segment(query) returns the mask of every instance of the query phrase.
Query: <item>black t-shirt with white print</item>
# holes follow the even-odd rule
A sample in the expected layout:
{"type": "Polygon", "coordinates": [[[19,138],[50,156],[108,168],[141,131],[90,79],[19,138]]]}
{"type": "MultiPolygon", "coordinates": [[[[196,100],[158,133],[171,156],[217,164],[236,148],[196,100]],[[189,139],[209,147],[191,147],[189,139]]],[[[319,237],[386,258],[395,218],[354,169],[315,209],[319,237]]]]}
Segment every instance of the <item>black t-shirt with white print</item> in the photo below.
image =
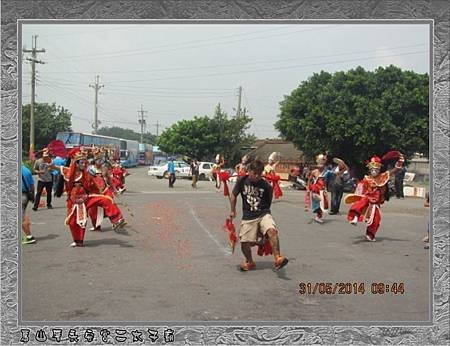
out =
{"type": "Polygon", "coordinates": [[[268,182],[261,178],[258,182],[251,182],[248,176],[239,178],[234,187],[232,193],[236,196],[241,193],[243,204],[243,220],[250,220],[258,218],[271,213],[270,208],[272,200],[272,196],[273,192],[272,187],[268,182]]]}

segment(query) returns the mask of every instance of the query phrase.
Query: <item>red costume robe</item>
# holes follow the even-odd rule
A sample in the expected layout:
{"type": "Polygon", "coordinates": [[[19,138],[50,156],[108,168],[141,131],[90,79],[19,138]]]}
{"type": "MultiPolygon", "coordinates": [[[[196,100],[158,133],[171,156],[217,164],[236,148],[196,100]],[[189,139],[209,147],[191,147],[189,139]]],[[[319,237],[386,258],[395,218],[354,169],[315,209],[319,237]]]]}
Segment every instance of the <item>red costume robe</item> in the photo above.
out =
{"type": "MultiPolygon", "coordinates": [[[[89,187],[91,183],[89,174],[85,169],[81,171],[77,170],[75,161],[68,167],[60,167],[61,173],[65,181],[65,187],[68,196],[67,201],[67,216],[64,223],[69,226],[74,241],[77,246],[83,246],[88,212],[92,207],[101,207],[109,211],[111,210],[113,203],[111,197],[94,194],[89,194],[89,187]]],[[[123,217],[120,213],[112,218],[112,222],[117,222],[123,217]]]]}
{"type": "Polygon", "coordinates": [[[325,188],[325,180],[323,176],[323,172],[321,173],[318,171],[312,171],[310,181],[308,188],[309,194],[311,198],[311,203],[312,211],[320,218],[322,219],[323,211],[328,209],[328,197],[325,188]]]}
{"type": "MultiPolygon", "coordinates": [[[[91,169],[93,172],[89,172],[90,176],[88,190],[90,194],[107,196],[111,199],[112,205],[108,206],[108,208],[103,208],[105,215],[114,223],[122,218],[122,214],[116,203],[114,201],[114,193],[112,188],[108,185],[101,168],[98,168],[92,165],[91,169]]],[[[101,210],[96,206],[94,206],[88,211],[93,227],[100,227],[103,217],[101,210]]]]}
{"type": "Polygon", "coordinates": [[[128,173],[125,169],[119,166],[115,166],[117,167],[113,167],[110,171],[112,179],[112,183],[115,189],[119,191],[121,191],[125,189],[125,176],[129,174],[128,173]]]}
{"type": "Polygon", "coordinates": [[[373,239],[380,225],[381,220],[380,207],[385,201],[385,193],[387,188],[387,184],[389,180],[390,173],[388,172],[380,173],[377,177],[367,176],[367,174],[361,182],[362,190],[362,197],[356,202],[352,204],[347,216],[348,221],[352,221],[355,217],[358,217],[358,221],[366,221],[367,224],[366,233],[373,239]]]}

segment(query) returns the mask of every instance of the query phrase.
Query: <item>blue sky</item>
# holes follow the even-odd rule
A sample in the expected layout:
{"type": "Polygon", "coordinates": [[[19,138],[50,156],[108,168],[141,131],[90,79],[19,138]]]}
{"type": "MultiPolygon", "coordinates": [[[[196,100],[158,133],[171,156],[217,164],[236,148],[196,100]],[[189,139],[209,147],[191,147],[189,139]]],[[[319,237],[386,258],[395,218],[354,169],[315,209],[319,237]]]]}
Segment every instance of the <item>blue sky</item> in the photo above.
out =
{"type": "MultiPolygon", "coordinates": [[[[100,75],[100,84],[104,85],[99,94],[99,114],[100,126],[119,126],[139,131],[138,112],[142,105],[146,112],[147,130],[156,134],[156,123],[160,124],[159,131],[182,119],[212,114],[218,102],[229,115],[235,115],[238,101],[238,86],[243,87],[242,104],[253,118],[250,132],[261,138],[273,138],[279,135],[273,126],[279,112],[279,102],[302,82],[314,73],[322,70],[330,72],[345,71],[360,66],[368,70],[392,64],[406,70],[412,70],[418,73],[429,73],[429,26],[425,24],[227,24],[178,24],[22,24],[22,46],[30,50],[33,35],[38,35],[37,46],[46,50],[37,57],[46,63],[37,65],[36,102],[55,102],[73,112],[72,126],[75,131],[91,132],[94,112],[94,90],[89,87],[96,75],[100,75]]],[[[22,60],[22,104],[30,103],[31,90],[31,67],[27,60],[22,60]]]]}

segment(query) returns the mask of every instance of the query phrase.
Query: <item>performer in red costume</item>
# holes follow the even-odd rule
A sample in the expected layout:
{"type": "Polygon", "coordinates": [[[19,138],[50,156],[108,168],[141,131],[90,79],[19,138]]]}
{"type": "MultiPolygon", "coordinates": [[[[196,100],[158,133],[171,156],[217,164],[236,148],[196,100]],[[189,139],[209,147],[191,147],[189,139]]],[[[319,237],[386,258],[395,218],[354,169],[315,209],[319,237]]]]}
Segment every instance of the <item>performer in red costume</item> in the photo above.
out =
{"type": "Polygon", "coordinates": [[[280,155],[278,152],[274,152],[269,156],[268,160],[268,164],[264,167],[264,173],[263,177],[270,183],[271,183],[273,190],[273,197],[276,199],[280,198],[283,195],[279,182],[281,178],[280,176],[276,174],[276,167],[279,163],[280,155]]]}
{"type": "Polygon", "coordinates": [[[382,160],[376,156],[372,157],[367,165],[370,171],[370,175],[366,175],[361,182],[362,190],[362,195],[348,195],[346,198],[346,203],[353,203],[348,213],[347,218],[350,223],[351,224],[356,226],[358,221],[365,221],[367,226],[366,229],[366,239],[369,241],[375,242],[375,236],[379,228],[381,220],[380,207],[384,202],[388,183],[390,176],[394,174],[402,168],[404,161],[403,155],[400,154],[394,168],[390,171],[380,173],[382,166],[382,160]]]}
{"type": "Polygon", "coordinates": [[[129,175],[128,171],[125,168],[121,167],[120,163],[118,162],[114,162],[111,169],[110,170],[111,177],[112,179],[112,183],[115,189],[121,194],[125,191],[126,191],[125,182],[125,177],[129,175]]]}
{"type": "Polygon", "coordinates": [[[69,245],[72,247],[82,247],[84,243],[84,238],[88,212],[91,207],[101,207],[111,215],[111,220],[114,228],[123,227],[126,223],[120,212],[114,216],[111,210],[113,203],[111,197],[97,194],[89,193],[89,188],[91,184],[90,174],[87,171],[87,152],[79,148],[75,148],[69,154],[72,160],[69,167],[60,167],[62,175],[65,181],[65,189],[68,195],[67,202],[67,216],[64,223],[69,226],[74,241],[69,245]]]}
{"type": "Polygon", "coordinates": [[[327,159],[326,155],[321,154],[316,157],[317,168],[311,171],[307,189],[310,195],[311,199],[311,204],[312,212],[317,215],[313,219],[318,223],[323,224],[323,212],[328,209],[328,198],[327,193],[325,189],[327,176],[330,172],[324,169],[327,159]]]}
{"type": "Polygon", "coordinates": [[[217,154],[215,159],[215,163],[213,165],[211,170],[212,176],[215,182],[215,186],[218,193],[220,190],[221,184],[220,175],[220,171],[221,173],[225,162],[223,156],[219,154],[217,154]]]}
{"type": "Polygon", "coordinates": [[[241,160],[241,162],[236,165],[235,168],[235,172],[237,175],[239,177],[247,175],[247,166],[249,163],[250,159],[248,155],[244,155],[241,160]]]}
{"type": "Polygon", "coordinates": [[[105,154],[103,150],[97,147],[93,152],[94,164],[88,167],[88,172],[91,176],[90,178],[89,193],[93,194],[109,196],[112,201],[112,205],[105,210],[94,205],[88,212],[93,226],[90,230],[93,231],[101,231],[101,225],[103,218],[103,214],[104,214],[111,219],[118,215],[123,215],[114,200],[114,194],[118,192],[113,185],[112,178],[105,164],[105,154]]]}

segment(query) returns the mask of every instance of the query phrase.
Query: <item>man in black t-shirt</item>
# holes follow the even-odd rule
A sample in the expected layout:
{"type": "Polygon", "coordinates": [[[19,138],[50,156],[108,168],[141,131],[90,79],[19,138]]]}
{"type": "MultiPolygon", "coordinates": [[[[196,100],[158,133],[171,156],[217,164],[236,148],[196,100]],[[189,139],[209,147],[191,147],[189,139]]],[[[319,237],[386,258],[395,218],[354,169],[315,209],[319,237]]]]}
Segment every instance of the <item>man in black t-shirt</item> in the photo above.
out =
{"type": "Polygon", "coordinates": [[[288,259],[280,254],[280,248],[277,228],[271,214],[270,208],[272,200],[272,188],[270,184],[261,177],[264,169],[264,163],[259,160],[254,160],[248,167],[248,175],[240,178],[234,187],[230,198],[231,210],[230,215],[231,219],[236,217],[236,208],[237,196],[241,194],[243,205],[243,216],[240,228],[239,236],[241,243],[241,249],[246,260],[240,267],[244,272],[256,268],[256,265],[252,258],[251,247],[256,245],[259,237],[267,237],[272,247],[273,254],[275,258],[275,268],[279,269],[283,267],[288,263],[288,259]]]}
{"type": "Polygon", "coordinates": [[[192,175],[192,182],[191,186],[196,189],[197,187],[197,183],[199,176],[199,164],[196,158],[190,163],[190,171],[192,175]]]}

